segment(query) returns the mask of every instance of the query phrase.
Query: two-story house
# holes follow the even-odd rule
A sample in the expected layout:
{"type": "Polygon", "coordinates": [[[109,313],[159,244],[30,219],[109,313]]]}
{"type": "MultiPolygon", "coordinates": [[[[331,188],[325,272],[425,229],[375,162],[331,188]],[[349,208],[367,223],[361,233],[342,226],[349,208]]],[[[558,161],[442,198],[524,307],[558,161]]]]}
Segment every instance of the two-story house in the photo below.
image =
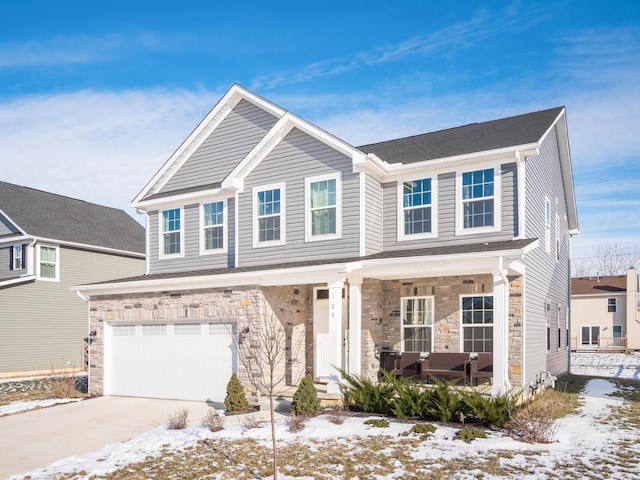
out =
{"type": "Polygon", "coordinates": [[[232,370],[246,380],[248,374],[238,362],[234,332],[251,337],[250,329],[242,326],[243,310],[259,303],[288,330],[290,340],[303,339],[302,361],[293,351],[286,362],[291,385],[307,372],[333,392],[339,389],[338,367],[369,378],[377,378],[381,352],[494,352],[493,392],[538,385],[548,376],[568,371],[569,266],[570,237],[578,229],[565,109],[558,108],[356,147],[235,84],[133,200],[133,206],[147,214],[147,275],[77,288],[91,300],[90,328],[98,333],[92,349],[90,388],[93,393],[220,401],[232,370]]]}
{"type": "Polygon", "coordinates": [[[625,275],[581,277],[571,278],[572,296],[571,325],[571,349],[577,351],[591,351],[640,350],[640,307],[638,307],[639,280],[636,268],[629,268],[625,275]]]}
{"type": "Polygon", "coordinates": [[[0,181],[0,377],[48,373],[52,371],[77,370],[84,368],[87,335],[87,304],[71,290],[72,285],[102,281],[127,275],[144,274],[144,228],[122,210],[102,206],[55,194],[0,181]]]}

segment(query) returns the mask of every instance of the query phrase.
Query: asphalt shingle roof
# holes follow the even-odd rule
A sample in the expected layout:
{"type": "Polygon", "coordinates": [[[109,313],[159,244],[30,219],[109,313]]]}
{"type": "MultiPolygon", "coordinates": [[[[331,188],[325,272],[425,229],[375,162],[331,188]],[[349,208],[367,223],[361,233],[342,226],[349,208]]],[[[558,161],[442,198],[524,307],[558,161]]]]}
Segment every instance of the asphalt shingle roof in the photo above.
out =
{"type": "Polygon", "coordinates": [[[392,140],[360,146],[359,149],[367,153],[373,153],[388,163],[412,163],[421,161],[430,160],[527,144],[537,142],[544,134],[558,117],[564,107],[558,107],[550,109],[501,119],[473,124],[392,140]]]}
{"type": "Polygon", "coordinates": [[[627,275],[621,275],[619,276],[601,276],[572,278],[571,283],[572,295],[605,294],[610,293],[610,294],[626,292],[627,288],[627,275]]]}
{"type": "Polygon", "coordinates": [[[0,181],[0,209],[28,235],[70,242],[137,253],[145,253],[145,237],[144,228],[123,210],[107,207],[60,195],[0,181]]]}

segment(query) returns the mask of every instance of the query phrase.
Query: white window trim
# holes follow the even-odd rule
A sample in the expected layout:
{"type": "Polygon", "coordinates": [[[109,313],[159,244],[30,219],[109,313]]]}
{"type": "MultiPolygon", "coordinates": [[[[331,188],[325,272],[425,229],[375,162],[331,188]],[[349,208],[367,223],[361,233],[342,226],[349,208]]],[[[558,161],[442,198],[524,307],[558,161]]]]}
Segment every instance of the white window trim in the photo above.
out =
{"type": "Polygon", "coordinates": [[[617,313],[618,310],[617,305],[618,304],[617,299],[616,297],[607,297],[607,313],[617,313]],[[610,304],[610,300],[613,300],[614,302],[613,304],[614,310],[612,311],[609,310],[610,304]]]}
{"type": "Polygon", "coordinates": [[[181,258],[185,256],[185,211],[183,206],[178,207],[164,208],[158,211],[158,237],[159,259],[181,258]],[[173,254],[164,254],[164,249],[163,234],[165,233],[162,228],[163,220],[163,212],[169,211],[172,210],[180,210],[180,228],[179,232],[180,236],[180,252],[173,254]]]}
{"type": "Polygon", "coordinates": [[[624,328],[623,324],[612,324],[612,338],[624,338],[624,328]],[[615,337],[615,328],[618,327],[620,328],[620,337],[615,337]]]}
{"type": "Polygon", "coordinates": [[[208,255],[225,254],[228,250],[228,204],[227,199],[221,199],[219,200],[213,200],[201,202],[199,206],[199,253],[201,256],[208,255]],[[204,205],[221,202],[223,203],[223,220],[222,224],[223,232],[223,247],[214,249],[205,249],[205,237],[204,214],[204,205]]]}
{"type": "Polygon", "coordinates": [[[397,181],[397,241],[403,241],[416,240],[430,238],[437,238],[438,222],[437,197],[438,189],[437,176],[431,176],[419,177],[415,176],[397,181]],[[405,234],[404,215],[405,209],[403,199],[404,190],[403,186],[406,181],[418,180],[419,179],[431,179],[431,232],[427,233],[411,234],[405,234]]]}
{"type": "Polygon", "coordinates": [[[286,245],[286,197],[285,182],[281,182],[275,184],[263,185],[252,188],[252,214],[253,236],[253,248],[258,248],[283,245],[286,245]],[[258,207],[258,193],[263,191],[279,189],[280,191],[280,240],[259,242],[259,236],[258,207]]]}
{"type": "Polygon", "coordinates": [[[333,174],[310,177],[305,178],[305,199],[304,203],[305,213],[305,242],[312,242],[339,239],[342,237],[342,182],[341,173],[339,172],[333,174]],[[310,184],[325,180],[336,180],[336,234],[312,235],[312,220],[310,200],[310,184]]]}
{"type": "Polygon", "coordinates": [[[24,247],[22,244],[18,244],[11,247],[12,251],[12,260],[11,269],[12,271],[21,270],[25,269],[24,258],[24,247]],[[16,257],[16,248],[20,248],[20,255],[16,257]],[[16,267],[16,262],[19,258],[19,262],[16,267]]]}
{"type": "MultiPolygon", "coordinates": [[[[464,328],[483,327],[490,327],[495,330],[495,316],[493,323],[474,324],[463,324],[463,302],[464,298],[481,297],[492,297],[494,300],[494,308],[493,310],[495,314],[495,297],[493,293],[488,293],[486,294],[476,294],[460,295],[459,300],[459,309],[460,333],[460,344],[459,351],[464,352],[464,328]]],[[[471,353],[480,353],[478,352],[468,352],[471,353]]],[[[494,352],[495,350],[495,344],[494,346],[494,352]]]]}
{"type": "Polygon", "coordinates": [[[467,168],[456,170],[456,232],[456,236],[461,235],[468,235],[498,232],[501,230],[501,218],[502,214],[501,203],[501,164],[493,164],[489,165],[479,165],[472,168],[467,168]],[[464,228],[464,214],[462,188],[462,177],[463,173],[481,170],[491,169],[492,167],[494,171],[494,193],[493,197],[494,205],[494,225],[487,227],[464,228]]]}
{"type": "Polygon", "coordinates": [[[547,253],[551,254],[551,204],[549,198],[545,196],[545,202],[543,214],[544,226],[545,249],[547,253]]]}
{"type": "Polygon", "coordinates": [[[59,246],[47,244],[38,244],[37,247],[36,273],[36,277],[38,280],[54,282],[59,282],[60,272],[60,250],[59,246]],[[55,278],[45,277],[41,277],[41,268],[40,257],[41,247],[46,247],[55,249],[55,256],[56,254],[55,263],[55,278]]]}
{"type": "MultiPolygon", "coordinates": [[[[431,328],[431,351],[433,351],[434,345],[434,334],[435,312],[435,301],[434,296],[408,296],[406,297],[401,297],[400,302],[401,309],[400,322],[401,338],[400,349],[401,353],[405,351],[404,347],[405,343],[405,328],[431,328]],[[404,325],[403,321],[405,310],[405,300],[409,299],[427,299],[431,301],[431,318],[429,324],[417,325],[414,327],[404,325]]],[[[422,353],[431,353],[429,352],[419,352],[422,353]]]]}
{"type": "Polygon", "coordinates": [[[560,237],[559,233],[560,225],[560,219],[558,215],[556,215],[555,222],[555,245],[556,261],[560,261],[560,237]]]}

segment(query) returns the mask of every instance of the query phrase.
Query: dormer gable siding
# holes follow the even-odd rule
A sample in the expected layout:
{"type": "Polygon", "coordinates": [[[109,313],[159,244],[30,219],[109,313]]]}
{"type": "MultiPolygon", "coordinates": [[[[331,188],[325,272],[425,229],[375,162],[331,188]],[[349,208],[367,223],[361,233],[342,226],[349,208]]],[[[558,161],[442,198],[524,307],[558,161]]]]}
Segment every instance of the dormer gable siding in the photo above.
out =
{"type": "Polygon", "coordinates": [[[199,147],[164,186],[159,193],[163,194],[222,182],[233,169],[274,125],[278,119],[268,112],[245,100],[241,100],[220,124],[199,147]]]}
{"type": "Polygon", "coordinates": [[[316,260],[342,256],[359,256],[359,191],[360,185],[359,174],[353,172],[352,159],[296,128],[293,128],[255,169],[246,178],[244,191],[239,194],[239,243],[238,266],[284,263],[297,259],[316,260]],[[316,241],[305,239],[305,215],[307,209],[305,195],[305,179],[336,175],[340,177],[339,185],[341,190],[340,238],[316,241]],[[254,225],[253,216],[254,188],[284,183],[284,213],[281,220],[286,228],[281,244],[274,246],[254,246],[254,225]]]}

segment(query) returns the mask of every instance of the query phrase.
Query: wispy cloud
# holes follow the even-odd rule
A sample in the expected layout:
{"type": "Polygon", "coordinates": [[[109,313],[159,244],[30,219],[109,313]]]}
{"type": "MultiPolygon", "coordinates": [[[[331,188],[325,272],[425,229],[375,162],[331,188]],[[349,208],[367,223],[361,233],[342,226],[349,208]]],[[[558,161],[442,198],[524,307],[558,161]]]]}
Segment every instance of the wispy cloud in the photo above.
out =
{"type": "Polygon", "coordinates": [[[22,42],[10,42],[0,43],[0,68],[42,66],[73,64],[84,64],[109,61],[117,57],[137,50],[148,51],[171,51],[183,45],[194,41],[186,35],[159,35],[155,33],[138,31],[130,33],[119,33],[99,35],[83,35],[55,36],[43,39],[34,39],[22,42]]]}

